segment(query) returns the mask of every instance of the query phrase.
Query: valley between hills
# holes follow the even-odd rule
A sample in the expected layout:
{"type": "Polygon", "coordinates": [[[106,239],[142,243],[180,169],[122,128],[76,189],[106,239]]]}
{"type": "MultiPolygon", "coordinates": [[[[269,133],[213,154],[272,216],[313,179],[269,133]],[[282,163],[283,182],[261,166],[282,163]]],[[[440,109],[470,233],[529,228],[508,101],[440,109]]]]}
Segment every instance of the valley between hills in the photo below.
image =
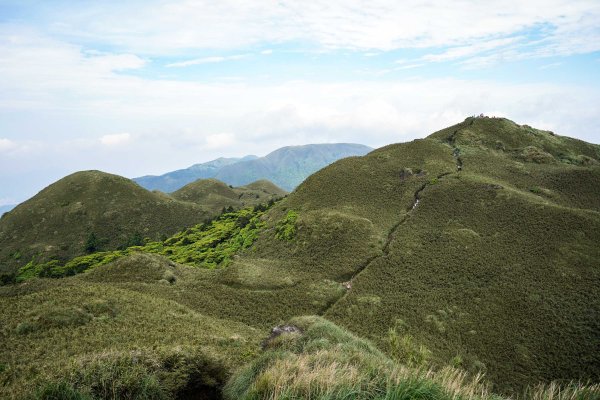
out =
{"type": "MultiPolygon", "coordinates": [[[[221,181],[213,166],[194,167],[212,176],[170,186],[168,193],[143,189],[143,181],[171,185],[178,179],[189,179],[189,171],[138,182],[98,171],[81,171],[60,180],[0,217],[0,397],[20,399],[430,399],[600,399],[600,146],[519,124],[504,118],[471,117],[419,140],[391,145],[352,156],[319,157],[324,167],[294,161],[297,171],[287,175],[274,161],[236,160],[222,168],[249,170],[247,162],[291,180],[289,187],[262,179],[270,176],[249,174],[239,184],[221,181]],[[298,173],[308,164],[316,171],[300,183],[298,173]]],[[[277,160],[290,160],[289,153],[279,153],[277,160]]]]}

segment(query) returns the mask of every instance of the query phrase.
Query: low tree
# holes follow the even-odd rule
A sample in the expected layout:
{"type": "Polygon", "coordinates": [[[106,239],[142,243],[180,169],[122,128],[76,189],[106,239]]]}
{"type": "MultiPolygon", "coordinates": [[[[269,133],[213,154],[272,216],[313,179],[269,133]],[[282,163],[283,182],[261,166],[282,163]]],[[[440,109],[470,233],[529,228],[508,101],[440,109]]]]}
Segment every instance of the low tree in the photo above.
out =
{"type": "Polygon", "coordinates": [[[97,237],[94,232],[90,232],[88,236],[84,245],[84,249],[86,253],[90,254],[95,252],[98,251],[99,247],[99,241],[97,237]]]}

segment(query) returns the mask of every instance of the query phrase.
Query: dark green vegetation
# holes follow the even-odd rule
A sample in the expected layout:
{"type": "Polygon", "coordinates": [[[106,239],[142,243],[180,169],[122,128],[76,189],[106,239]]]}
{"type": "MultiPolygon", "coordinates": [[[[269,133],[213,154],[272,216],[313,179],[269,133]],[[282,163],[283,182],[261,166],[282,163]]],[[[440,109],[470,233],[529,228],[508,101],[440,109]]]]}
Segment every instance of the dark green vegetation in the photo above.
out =
{"type": "Polygon", "coordinates": [[[197,204],[177,201],[163,194],[149,192],[125,178],[97,171],[86,171],[70,175],[49,186],[33,197],[3,216],[0,222],[0,272],[11,272],[35,258],[36,263],[56,259],[64,261],[89,251],[88,245],[91,233],[96,237],[95,247],[92,251],[116,248],[125,244],[136,234],[156,241],[162,235],[170,235],[185,227],[201,222],[209,217],[209,213],[197,204]]]}
{"type": "MultiPolygon", "coordinates": [[[[143,245],[147,242],[160,240],[180,230],[208,220],[219,214],[225,209],[231,211],[268,202],[282,197],[287,193],[267,181],[258,181],[244,187],[232,188],[214,179],[196,181],[173,193],[172,197],[160,192],[149,192],[126,178],[97,171],[87,171],[68,176],[51,185],[0,219],[0,273],[5,281],[13,279],[11,274],[26,264],[30,266],[49,262],[56,266],[71,262],[71,258],[79,255],[143,245]]],[[[100,257],[93,253],[92,258],[100,257]]]]}
{"type": "Polygon", "coordinates": [[[222,158],[203,164],[197,164],[185,169],[172,172],[159,176],[148,176],[132,179],[137,183],[150,190],[160,190],[164,192],[172,192],[198,179],[215,178],[232,186],[243,186],[259,180],[268,180],[288,191],[292,191],[305,179],[311,174],[324,167],[342,158],[353,156],[361,156],[373,150],[367,146],[356,144],[340,143],[336,144],[316,144],[284,147],[274,151],[263,157],[249,156],[240,159],[232,158],[222,158]]]}
{"type": "MultiPolygon", "coordinates": [[[[110,263],[120,258],[137,253],[150,253],[162,255],[173,261],[198,267],[212,269],[229,265],[234,255],[240,251],[250,247],[265,224],[261,218],[267,206],[258,206],[253,209],[245,209],[235,212],[224,213],[219,218],[195,226],[162,241],[137,245],[121,250],[100,252],[78,257],[63,263],[57,260],[40,263],[32,261],[18,270],[14,281],[21,282],[35,277],[58,278],[70,276],[110,263]]],[[[169,275],[165,280],[172,284],[175,277],[169,275]]]]}
{"type": "Polygon", "coordinates": [[[236,244],[240,246],[215,265],[164,253],[159,246],[178,248],[184,256],[207,253],[215,241],[200,242],[222,228],[204,226],[146,246],[158,246],[128,250],[114,261],[65,279],[30,279],[20,284],[0,287],[0,366],[0,393],[6,397],[56,391],[77,396],[105,396],[103,381],[136,398],[180,397],[193,390],[210,393],[227,381],[226,394],[231,398],[266,398],[277,392],[281,397],[310,393],[315,398],[425,398],[492,398],[491,392],[506,396],[525,392],[530,399],[598,399],[599,387],[568,389],[556,396],[557,387],[535,388],[539,382],[600,381],[600,147],[517,124],[505,119],[470,118],[422,140],[383,147],[364,156],[342,159],[310,176],[296,191],[266,211],[240,221],[243,212],[225,214],[219,226],[236,237],[253,237],[248,246],[221,241],[220,255],[236,244]],[[301,331],[283,335],[261,344],[271,328],[287,321],[301,331]],[[257,218],[251,235],[241,234],[257,218]],[[166,361],[183,352],[177,363],[166,361]]]}
{"type": "Polygon", "coordinates": [[[40,398],[56,398],[49,394],[71,392],[83,396],[74,398],[169,398],[174,395],[185,398],[186,392],[216,393],[227,377],[227,371],[244,362],[257,350],[259,332],[247,325],[200,314],[191,307],[170,299],[190,281],[190,269],[157,256],[137,253],[114,263],[68,279],[29,281],[25,284],[2,288],[1,340],[0,357],[4,369],[0,376],[0,398],[21,398],[27,393],[37,393],[40,398]]]}
{"type": "Polygon", "coordinates": [[[174,171],[158,176],[150,175],[131,179],[148,190],[159,190],[166,193],[169,193],[177,190],[188,184],[200,179],[214,178],[220,169],[228,165],[243,161],[247,161],[258,158],[256,156],[251,155],[241,158],[219,158],[205,163],[195,164],[188,168],[174,171]]]}

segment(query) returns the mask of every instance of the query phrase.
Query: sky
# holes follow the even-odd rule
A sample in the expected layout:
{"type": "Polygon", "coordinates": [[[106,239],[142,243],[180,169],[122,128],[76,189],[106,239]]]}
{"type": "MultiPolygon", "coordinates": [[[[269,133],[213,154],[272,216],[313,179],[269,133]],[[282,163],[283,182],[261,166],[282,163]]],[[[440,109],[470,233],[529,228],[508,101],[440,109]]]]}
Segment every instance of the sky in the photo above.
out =
{"type": "Polygon", "coordinates": [[[458,1],[422,0],[308,0],[58,1],[0,0],[0,205],[22,202],[49,184],[74,171],[96,169],[129,177],[162,173],[225,156],[264,155],[282,146],[312,143],[353,142],[374,147],[416,139],[480,113],[510,118],[516,122],[600,144],[600,0],[458,1]]]}

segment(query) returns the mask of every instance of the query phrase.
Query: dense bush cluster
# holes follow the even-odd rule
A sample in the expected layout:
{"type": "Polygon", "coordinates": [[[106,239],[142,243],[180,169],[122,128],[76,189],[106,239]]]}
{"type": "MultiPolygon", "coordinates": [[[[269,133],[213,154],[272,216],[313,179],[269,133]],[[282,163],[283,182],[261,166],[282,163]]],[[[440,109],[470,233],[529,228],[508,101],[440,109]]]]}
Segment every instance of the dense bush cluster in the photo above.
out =
{"type": "Polygon", "coordinates": [[[289,240],[293,239],[297,229],[296,224],[298,217],[298,213],[291,210],[287,212],[284,218],[277,223],[275,237],[282,240],[289,240]]]}
{"type": "Polygon", "coordinates": [[[16,280],[20,282],[35,277],[47,277],[56,278],[74,275],[99,266],[107,264],[119,258],[139,251],[163,255],[176,262],[204,268],[214,268],[226,266],[231,261],[231,257],[238,252],[249,247],[256,239],[264,224],[261,218],[266,209],[262,206],[251,209],[245,209],[224,214],[212,221],[194,226],[167,239],[163,242],[150,242],[141,246],[133,246],[123,250],[93,253],[85,256],[77,257],[64,264],[57,260],[38,264],[33,260],[19,270],[16,280]]]}
{"type": "Polygon", "coordinates": [[[183,398],[187,396],[210,398],[216,398],[227,377],[227,370],[221,361],[203,353],[199,348],[188,348],[184,350],[158,351],[111,352],[83,358],[70,370],[66,371],[63,377],[43,383],[33,393],[31,398],[38,400],[69,399],[126,399],[165,400],[183,398]]]}

